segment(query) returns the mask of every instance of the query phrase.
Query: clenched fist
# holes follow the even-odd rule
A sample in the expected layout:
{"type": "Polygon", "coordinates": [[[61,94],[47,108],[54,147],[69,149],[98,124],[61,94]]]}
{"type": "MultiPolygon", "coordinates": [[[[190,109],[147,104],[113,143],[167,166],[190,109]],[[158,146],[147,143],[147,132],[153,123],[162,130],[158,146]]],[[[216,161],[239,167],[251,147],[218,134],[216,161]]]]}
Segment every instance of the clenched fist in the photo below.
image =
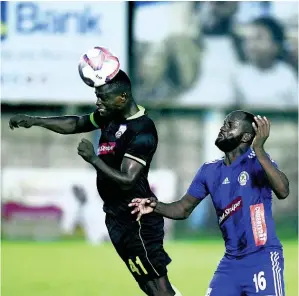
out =
{"type": "Polygon", "coordinates": [[[97,159],[97,157],[94,151],[94,148],[91,142],[86,139],[82,139],[78,146],[77,151],[78,149],[78,154],[86,161],[90,163],[95,159],[97,159]]]}
{"type": "Polygon", "coordinates": [[[19,128],[19,127],[30,128],[34,124],[34,120],[35,118],[31,116],[20,114],[18,114],[10,118],[9,125],[10,129],[19,128]]]}

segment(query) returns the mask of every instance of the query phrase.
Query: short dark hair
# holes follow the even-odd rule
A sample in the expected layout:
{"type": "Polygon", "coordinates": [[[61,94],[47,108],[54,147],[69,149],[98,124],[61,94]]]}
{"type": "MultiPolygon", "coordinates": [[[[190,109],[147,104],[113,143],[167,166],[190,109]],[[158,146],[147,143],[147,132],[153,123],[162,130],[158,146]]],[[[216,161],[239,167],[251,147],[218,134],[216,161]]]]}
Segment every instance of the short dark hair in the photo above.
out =
{"type": "Polygon", "coordinates": [[[285,40],[285,33],[283,25],[278,21],[271,17],[258,17],[260,18],[256,18],[253,22],[253,24],[262,26],[266,28],[270,33],[273,41],[282,47],[285,40]]]}
{"type": "Polygon", "coordinates": [[[103,85],[103,86],[98,87],[97,90],[100,92],[119,93],[124,93],[122,92],[131,93],[131,83],[130,79],[126,73],[124,71],[120,70],[119,70],[118,74],[111,80],[103,85]]]}
{"type": "Polygon", "coordinates": [[[243,112],[245,116],[242,121],[244,122],[244,129],[249,133],[253,136],[252,137],[249,143],[250,144],[252,143],[255,135],[255,131],[252,125],[253,122],[255,122],[254,118],[255,116],[254,114],[244,111],[243,112]]]}
{"type": "Polygon", "coordinates": [[[254,119],[255,115],[254,114],[244,111],[243,112],[245,116],[243,120],[246,124],[250,125],[251,128],[254,133],[254,130],[252,126],[252,123],[256,121],[254,119]]]}

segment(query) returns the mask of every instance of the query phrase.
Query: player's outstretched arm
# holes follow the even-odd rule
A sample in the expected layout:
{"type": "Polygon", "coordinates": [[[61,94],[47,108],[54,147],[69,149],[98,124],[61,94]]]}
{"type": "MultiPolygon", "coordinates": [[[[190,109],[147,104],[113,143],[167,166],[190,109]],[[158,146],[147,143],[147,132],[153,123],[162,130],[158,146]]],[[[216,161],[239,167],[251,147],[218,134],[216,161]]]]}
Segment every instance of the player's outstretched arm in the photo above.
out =
{"type": "Polygon", "coordinates": [[[166,203],[160,202],[153,198],[148,199],[140,198],[133,199],[129,206],[134,208],[131,213],[134,214],[138,213],[137,220],[139,220],[142,215],[154,212],[158,213],[167,218],[177,220],[182,220],[188,218],[196,206],[200,203],[200,199],[194,197],[187,193],[180,200],[170,203],[166,203]]]}
{"type": "Polygon", "coordinates": [[[285,174],[278,169],[273,163],[268,156],[264,149],[264,144],[269,136],[270,132],[270,121],[265,117],[258,116],[254,118],[256,123],[252,124],[254,129],[256,133],[252,146],[256,154],[256,156],[265,172],[271,188],[279,199],[285,199],[289,194],[289,183],[288,179],[285,174]]]}
{"type": "Polygon", "coordinates": [[[93,130],[97,129],[90,119],[90,115],[76,116],[69,116],[47,117],[39,117],[19,114],[12,117],[9,122],[9,125],[11,129],[22,127],[29,128],[33,126],[39,126],[60,134],[73,134],[93,131],[93,130]]]}

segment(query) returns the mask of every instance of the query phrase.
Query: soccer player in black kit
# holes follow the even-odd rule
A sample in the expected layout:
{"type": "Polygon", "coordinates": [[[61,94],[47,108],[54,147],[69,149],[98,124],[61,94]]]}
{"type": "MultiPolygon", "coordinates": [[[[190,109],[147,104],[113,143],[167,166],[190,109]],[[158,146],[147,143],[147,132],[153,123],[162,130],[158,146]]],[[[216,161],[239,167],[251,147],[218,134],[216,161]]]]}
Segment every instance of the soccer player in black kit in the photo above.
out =
{"type": "Polygon", "coordinates": [[[131,83],[126,73],[120,70],[114,79],[102,86],[94,89],[97,99],[95,112],[81,116],[39,117],[18,114],[12,117],[9,123],[11,129],[20,127],[29,128],[33,126],[39,126],[60,134],[72,134],[88,132],[101,128],[101,135],[96,155],[92,143],[83,138],[78,146],[78,154],[95,168],[97,172],[97,189],[104,202],[103,208],[106,213],[106,224],[112,242],[116,250],[127,266],[143,291],[148,295],[155,296],[177,296],[182,295],[170,284],[167,274],[167,265],[172,261],[163,248],[164,228],[164,222],[163,217],[155,213],[143,216],[140,222],[136,222],[136,218],[132,216],[127,205],[132,199],[140,197],[153,197],[147,178],[151,161],[157,147],[158,139],[157,133],[154,123],[147,115],[144,108],[136,104],[132,96],[131,83]]]}

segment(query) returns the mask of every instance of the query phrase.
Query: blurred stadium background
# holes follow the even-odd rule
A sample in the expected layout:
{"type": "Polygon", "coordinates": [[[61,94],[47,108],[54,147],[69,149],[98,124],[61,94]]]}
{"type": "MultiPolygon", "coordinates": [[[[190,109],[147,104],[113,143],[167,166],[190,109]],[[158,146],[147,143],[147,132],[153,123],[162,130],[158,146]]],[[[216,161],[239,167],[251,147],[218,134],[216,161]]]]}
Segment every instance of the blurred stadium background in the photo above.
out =
{"type": "MultiPolygon", "coordinates": [[[[298,53],[298,2],[259,2],[154,2],[1,2],[1,121],[2,143],[1,183],[2,205],[1,225],[2,245],[2,296],[102,295],[117,296],[142,294],[131,276],[111,246],[105,229],[101,204],[96,192],[93,170],[76,154],[76,147],[82,135],[61,136],[39,128],[21,129],[11,132],[8,127],[9,117],[16,113],[45,116],[88,113],[93,110],[95,99],[92,89],[82,84],[76,70],[80,54],[95,45],[107,46],[119,57],[122,67],[132,77],[136,101],[146,107],[156,124],[160,140],[150,174],[150,184],[161,200],[172,201],[183,195],[198,168],[204,161],[220,157],[213,143],[226,113],[237,108],[268,116],[272,122],[271,136],[267,142],[267,150],[289,177],[292,194],[284,201],[273,200],[273,208],[278,234],[284,244],[286,288],[287,296],[298,295],[298,53]]],[[[168,268],[171,281],[186,295],[204,295],[217,264],[224,250],[214,211],[208,197],[194,212],[187,221],[166,221],[166,249],[174,260],[168,268]]],[[[100,132],[95,132],[87,135],[96,145],[100,132]]]]}

